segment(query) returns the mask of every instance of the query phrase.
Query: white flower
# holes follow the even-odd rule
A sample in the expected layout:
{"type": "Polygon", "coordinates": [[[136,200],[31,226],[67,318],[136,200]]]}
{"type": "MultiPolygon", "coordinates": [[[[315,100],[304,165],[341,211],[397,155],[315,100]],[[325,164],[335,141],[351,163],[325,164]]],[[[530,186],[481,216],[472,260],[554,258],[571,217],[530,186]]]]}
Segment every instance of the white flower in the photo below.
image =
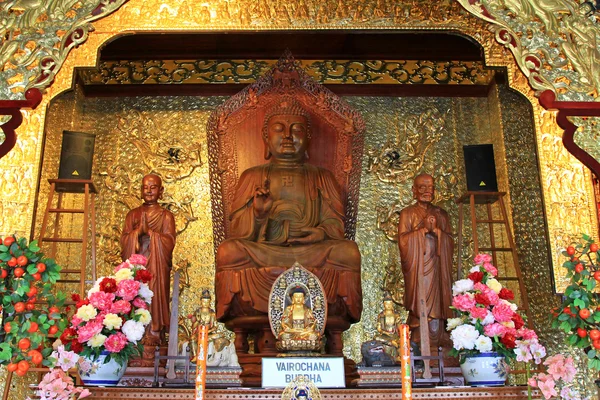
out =
{"type": "Polygon", "coordinates": [[[518,306],[516,304],[504,299],[501,299],[500,302],[500,304],[504,304],[511,308],[512,311],[515,312],[518,310],[518,306]]]}
{"type": "Polygon", "coordinates": [[[515,325],[513,321],[504,321],[506,322],[501,322],[502,325],[506,327],[511,329],[515,328],[515,325]]]}
{"type": "Polygon", "coordinates": [[[501,291],[502,287],[501,283],[495,279],[493,278],[486,280],[486,282],[487,286],[491,288],[492,290],[498,294],[501,291]]]}
{"type": "Polygon", "coordinates": [[[530,345],[530,349],[531,353],[534,358],[535,364],[539,364],[541,363],[541,359],[546,356],[546,350],[544,346],[540,344],[539,344],[536,339],[534,343],[530,345]]]}
{"type": "Polygon", "coordinates": [[[458,326],[462,324],[463,322],[462,318],[449,318],[447,321],[447,331],[450,331],[454,329],[458,326]]]}
{"type": "Polygon", "coordinates": [[[107,313],[103,321],[103,325],[109,330],[118,329],[121,327],[123,322],[121,318],[117,315],[113,313],[107,313]]]}
{"type": "Polygon", "coordinates": [[[460,350],[465,349],[470,350],[474,349],[476,341],[480,335],[474,326],[468,324],[464,324],[455,328],[451,333],[451,339],[453,342],[453,346],[456,350],[460,350]]]}
{"type": "Polygon", "coordinates": [[[152,299],[153,295],[152,291],[146,283],[140,283],[139,295],[146,303],[150,303],[152,299]]]}
{"type": "Polygon", "coordinates": [[[108,337],[102,334],[97,334],[90,338],[87,343],[92,347],[99,347],[103,345],[107,338],[108,337]]]}
{"type": "Polygon", "coordinates": [[[484,335],[481,335],[476,339],[475,344],[475,348],[482,353],[484,353],[492,351],[492,342],[490,338],[484,335]]]}
{"type": "Polygon", "coordinates": [[[122,327],[122,331],[126,336],[129,341],[135,344],[140,340],[141,340],[144,334],[145,329],[142,323],[133,320],[129,320],[124,323],[122,327]]]}
{"type": "Polygon", "coordinates": [[[76,316],[82,320],[84,321],[88,321],[93,318],[95,318],[97,314],[97,310],[91,304],[87,304],[80,307],[77,311],[76,316]]]}
{"type": "Polygon", "coordinates": [[[139,323],[140,321],[144,326],[148,325],[151,321],[151,316],[148,310],[143,309],[139,309],[135,311],[136,316],[137,315],[140,315],[139,323]]]}
{"type": "Polygon", "coordinates": [[[517,346],[514,350],[515,355],[516,353],[516,360],[520,362],[528,362],[532,359],[532,355],[529,350],[528,346],[522,345],[517,345],[517,346]]]}
{"type": "Polygon", "coordinates": [[[106,277],[101,277],[97,279],[93,287],[88,291],[87,296],[88,298],[94,293],[99,291],[100,289],[100,282],[106,277]]]}
{"type": "Polygon", "coordinates": [[[477,265],[475,266],[473,266],[469,271],[469,273],[477,272],[481,271],[481,267],[477,265]]]}
{"type": "Polygon", "coordinates": [[[455,282],[452,287],[453,292],[453,296],[454,296],[470,291],[472,291],[474,287],[474,282],[470,279],[463,279],[455,282]]]}
{"type": "Polygon", "coordinates": [[[118,283],[124,280],[133,278],[133,273],[131,269],[129,268],[123,268],[121,269],[115,273],[115,279],[117,283],[118,283]]]}
{"type": "Polygon", "coordinates": [[[495,319],[491,311],[489,310],[488,309],[487,314],[483,321],[481,322],[483,326],[485,326],[491,324],[495,322],[495,319]]]}

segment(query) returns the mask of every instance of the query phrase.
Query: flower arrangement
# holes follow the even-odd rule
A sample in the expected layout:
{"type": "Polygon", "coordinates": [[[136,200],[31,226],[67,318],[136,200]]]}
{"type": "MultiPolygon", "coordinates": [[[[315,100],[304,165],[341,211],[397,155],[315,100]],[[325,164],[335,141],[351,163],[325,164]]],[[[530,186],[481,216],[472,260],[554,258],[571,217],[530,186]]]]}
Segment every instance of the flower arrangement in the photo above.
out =
{"type": "Polygon", "coordinates": [[[538,388],[541,392],[545,399],[549,399],[553,397],[558,397],[567,400],[578,400],[583,398],[577,389],[576,391],[572,386],[577,371],[572,357],[566,357],[561,354],[557,354],[548,358],[542,363],[546,368],[546,372],[540,372],[529,378],[528,383],[529,386],[538,388]]]}
{"type": "MultiPolygon", "coordinates": [[[[45,374],[38,386],[35,394],[42,400],[59,400],[63,399],[76,400],[87,397],[92,394],[88,389],[75,386],[72,377],[68,375],[68,370],[78,365],[79,370],[85,372],[89,372],[92,367],[90,363],[72,351],[66,351],[61,344],[49,357],[50,364],[48,366],[51,368],[49,372],[45,374]]],[[[31,400],[28,396],[27,400],[31,400]]]]}
{"type": "Polygon", "coordinates": [[[566,277],[570,280],[569,284],[564,293],[564,299],[560,309],[554,310],[553,327],[561,329],[567,334],[567,344],[584,350],[588,358],[588,368],[600,370],[600,293],[594,290],[600,281],[600,266],[598,262],[599,246],[589,235],[583,235],[581,240],[566,248],[562,253],[567,259],[562,265],[567,271],[566,277]]]}
{"type": "Polygon", "coordinates": [[[73,300],[77,302],[76,311],[71,320],[71,326],[65,330],[61,336],[61,341],[68,349],[72,350],[89,359],[97,360],[103,351],[109,352],[104,362],[114,360],[124,366],[132,355],[142,355],[143,347],[141,341],[146,327],[151,321],[151,316],[148,310],[153,294],[148,285],[153,275],[145,267],[147,260],[143,255],[135,254],[115,268],[113,275],[99,278],[88,292],[87,298],[82,300],[78,295],[73,295],[73,300]]]}
{"type": "Polygon", "coordinates": [[[458,312],[458,317],[449,319],[447,329],[451,332],[450,336],[453,343],[452,356],[461,356],[461,362],[466,356],[481,353],[495,352],[508,359],[518,358],[515,351],[521,343],[536,352],[537,335],[534,331],[525,327],[525,323],[522,317],[517,311],[517,305],[511,302],[514,298],[514,293],[500,284],[495,278],[498,272],[496,267],[491,264],[492,258],[487,254],[478,254],[474,260],[474,265],[471,269],[467,278],[455,282],[452,289],[453,293],[452,308],[458,312]]]}
{"type": "Polygon", "coordinates": [[[6,365],[9,372],[13,372],[20,376],[24,376],[31,366],[49,365],[47,358],[52,351],[48,338],[59,334],[67,325],[66,319],[62,318],[59,308],[64,304],[65,297],[62,293],[54,294],[50,290],[59,277],[60,267],[51,259],[45,258],[35,240],[28,244],[26,239],[12,235],[0,240],[0,294],[4,318],[2,327],[4,338],[0,344],[0,364],[6,365]],[[47,304],[40,306],[35,304],[37,299],[44,299],[47,304]]]}

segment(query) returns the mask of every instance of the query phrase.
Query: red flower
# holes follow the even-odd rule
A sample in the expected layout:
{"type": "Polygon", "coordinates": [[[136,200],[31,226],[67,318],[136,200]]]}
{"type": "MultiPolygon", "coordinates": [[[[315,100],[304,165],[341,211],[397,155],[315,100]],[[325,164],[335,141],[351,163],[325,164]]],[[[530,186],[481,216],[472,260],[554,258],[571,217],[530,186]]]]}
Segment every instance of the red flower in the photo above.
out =
{"type": "Polygon", "coordinates": [[[82,350],[83,352],[83,344],[78,342],[78,341],[79,340],[75,339],[71,341],[71,351],[73,351],[76,353],[80,353],[82,350]]]}
{"type": "Polygon", "coordinates": [[[66,328],[60,337],[60,341],[65,344],[77,338],[77,333],[75,329],[73,328],[66,328]]]}
{"type": "Polygon", "coordinates": [[[104,292],[107,293],[115,293],[117,290],[117,283],[115,279],[106,277],[100,282],[99,289],[104,292]]]}
{"type": "Polygon", "coordinates": [[[514,349],[516,346],[516,339],[514,335],[506,333],[501,339],[500,338],[501,343],[505,345],[507,349],[514,349]]]}
{"type": "Polygon", "coordinates": [[[499,293],[499,295],[500,299],[509,300],[514,300],[514,294],[511,290],[504,288],[502,288],[499,293]]]}
{"type": "Polygon", "coordinates": [[[515,329],[517,329],[517,330],[523,327],[525,324],[523,319],[519,314],[515,313],[514,313],[511,319],[514,323],[515,325],[515,329]]]}
{"type": "Polygon", "coordinates": [[[137,269],[135,276],[135,280],[139,281],[143,283],[149,283],[152,278],[152,274],[147,270],[143,269],[139,269],[138,271],[137,269]]]}
{"type": "Polygon", "coordinates": [[[487,307],[488,306],[491,304],[488,297],[485,295],[481,293],[477,293],[479,294],[475,294],[474,298],[477,303],[483,305],[487,307]]]}
{"type": "Polygon", "coordinates": [[[472,280],[475,283],[481,282],[484,276],[483,272],[478,271],[474,271],[476,272],[473,272],[468,275],[468,279],[472,280]]]}
{"type": "Polygon", "coordinates": [[[81,298],[79,294],[76,293],[71,295],[71,299],[75,302],[77,302],[81,301],[81,298]]]}

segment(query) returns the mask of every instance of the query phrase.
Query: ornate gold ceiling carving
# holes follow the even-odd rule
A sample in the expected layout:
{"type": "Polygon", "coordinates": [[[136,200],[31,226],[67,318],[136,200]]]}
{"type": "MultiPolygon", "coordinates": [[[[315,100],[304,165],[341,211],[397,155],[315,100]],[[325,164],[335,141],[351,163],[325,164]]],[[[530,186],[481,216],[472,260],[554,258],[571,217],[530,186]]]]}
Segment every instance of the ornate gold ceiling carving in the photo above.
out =
{"type": "Polygon", "coordinates": [[[560,101],[593,101],[598,99],[600,94],[600,13],[594,13],[588,1],[582,3],[572,0],[488,0],[484,2],[480,0],[457,0],[460,4],[472,14],[490,23],[497,40],[512,52],[519,67],[528,78],[529,84],[538,94],[545,90],[552,90],[560,101]]]}
{"type": "MultiPolygon", "coordinates": [[[[361,61],[339,60],[298,60],[299,66],[320,83],[331,84],[437,84],[488,85],[493,78],[495,72],[485,69],[483,62],[456,61],[441,62],[417,60],[377,60],[361,61]]],[[[275,65],[278,60],[147,60],[143,61],[109,61],[101,62],[98,68],[85,68],[78,71],[84,85],[115,84],[174,84],[241,83],[251,83],[275,65]]]]}

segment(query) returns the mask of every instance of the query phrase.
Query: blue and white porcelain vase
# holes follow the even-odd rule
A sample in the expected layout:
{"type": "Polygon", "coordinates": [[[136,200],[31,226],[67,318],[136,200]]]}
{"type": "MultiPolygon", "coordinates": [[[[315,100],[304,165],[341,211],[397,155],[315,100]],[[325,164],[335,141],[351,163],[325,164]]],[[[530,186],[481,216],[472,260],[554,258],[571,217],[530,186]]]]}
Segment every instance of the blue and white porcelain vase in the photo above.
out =
{"type": "Polygon", "coordinates": [[[110,353],[107,351],[103,351],[97,361],[87,360],[93,365],[92,370],[86,373],[80,370],[79,371],[81,379],[85,385],[92,386],[116,386],[124,374],[126,369],[126,365],[121,365],[112,359],[107,363],[105,363],[105,359],[110,353]]]}
{"type": "Polygon", "coordinates": [[[460,366],[467,385],[474,386],[501,386],[505,385],[507,377],[507,365],[503,357],[494,352],[490,353],[482,353],[475,355],[470,355],[466,357],[460,366]]]}

